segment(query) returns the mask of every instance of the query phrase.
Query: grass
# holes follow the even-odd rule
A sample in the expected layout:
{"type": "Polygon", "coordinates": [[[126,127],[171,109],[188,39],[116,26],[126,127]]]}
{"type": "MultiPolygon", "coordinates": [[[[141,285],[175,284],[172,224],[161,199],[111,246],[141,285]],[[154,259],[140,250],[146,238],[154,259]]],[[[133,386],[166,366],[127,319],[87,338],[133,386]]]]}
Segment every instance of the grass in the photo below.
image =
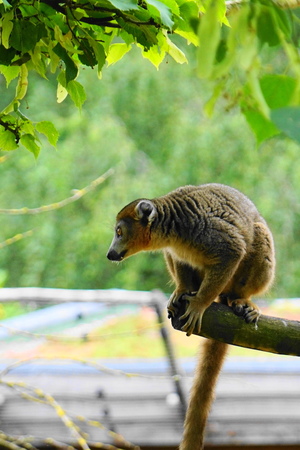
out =
{"type": "MultiPolygon", "coordinates": [[[[151,308],[145,307],[135,313],[124,316],[112,318],[101,327],[93,331],[85,341],[76,339],[72,342],[65,341],[55,342],[48,342],[39,349],[39,355],[51,357],[68,357],[103,358],[159,358],[165,356],[165,350],[161,336],[155,313],[151,308]]],[[[172,342],[175,346],[177,356],[195,356],[199,342],[199,338],[195,337],[187,338],[183,333],[179,333],[173,330],[169,323],[166,324],[167,329],[171,336],[172,342]]]]}
{"type": "Polygon", "coordinates": [[[30,311],[30,307],[19,302],[10,302],[8,303],[0,303],[0,320],[4,320],[13,317],[21,315],[30,311]]]}

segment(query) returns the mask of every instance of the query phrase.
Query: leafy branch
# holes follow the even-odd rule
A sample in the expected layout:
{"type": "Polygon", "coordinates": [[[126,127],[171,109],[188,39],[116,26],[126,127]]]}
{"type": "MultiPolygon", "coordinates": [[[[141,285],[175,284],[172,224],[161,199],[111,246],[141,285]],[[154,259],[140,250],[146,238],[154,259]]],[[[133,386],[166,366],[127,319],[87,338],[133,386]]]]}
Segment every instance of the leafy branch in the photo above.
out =
{"type": "MultiPolygon", "coordinates": [[[[40,150],[39,125],[22,115],[20,107],[28,89],[28,69],[33,70],[47,81],[48,70],[57,74],[57,100],[60,104],[69,95],[76,107],[81,108],[86,99],[85,89],[77,79],[81,67],[95,67],[100,79],[103,68],[116,63],[136,45],[140,48],[143,56],[158,68],[168,54],[177,62],[181,64],[188,62],[185,53],[177,44],[183,40],[197,47],[197,72],[199,77],[213,81],[214,85],[211,98],[204,107],[207,116],[212,115],[217,101],[221,96],[227,99],[229,105],[239,105],[259,143],[271,137],[282,134],[299,141],[300,101],[299,12],[300,0],[293,0],[288,2],[271,0],[243,1],[208,0],[205,4],[196,0],[99,0],[96,4],[91,0],[70,1],[44,0],[17,0],[11,3],[7,0],[0,0],[0,72],[5,77],[7,88],[13,79],[18,79],[15,97],[0,114],[0,149],[13,150],[21,144],[37,157],[40,150]],[[174,41],[175,35],[180,36],[181,41],[174,41]],[[281,62],[279,67],[276,59],[279,54],[281,62]],[[265,77],[271,78],[271,83],[267,83],[265,77]]],[[[58,134],[53,126],[47,125],[42,131],[52,145],[56,145],[58,134]]]]}
{"type": "Polygon", "coordinates": [[[0,125],[5,129],[3,130],[8,131],[11,133],[15,136],[15,140],[16,144],[18,144],[20,140],[20,134],[19,127],[14,124],[11,123],[6,120],[2,120],[4,119],[0,116],[0,125]]]}
{"type": "MultiPolygon", "coordinates": [[[[89,17],[82,16],[84,17],[76,18],[76,11],[83,6],[75,3],[67,2],[62,6],[63,2],[59,3],[53,0],[40,0],[44,3],[50,6],[58,12],[62,14],[67,17],[69,12],[70,12],[75,20],[79,23],[86,23],[91,25],[95,25],[103,27],[119,28],[119,29],[123,28],[115,21],[120,17],[126,22],[139,26],[142,25],[154,25],[159,28],[162,26],[152,18],[146,21],[139,20],[135,19],[132,15],[126,14],[120,10],[104,7],[93,5],[93,8],[86,8],[85,11],[89,17]],[[97,15],[101,15],[104,17],[95,17],[95,12],[97,15]]],[[[144,4],[141,8],[147,9],[144,4]]]]}

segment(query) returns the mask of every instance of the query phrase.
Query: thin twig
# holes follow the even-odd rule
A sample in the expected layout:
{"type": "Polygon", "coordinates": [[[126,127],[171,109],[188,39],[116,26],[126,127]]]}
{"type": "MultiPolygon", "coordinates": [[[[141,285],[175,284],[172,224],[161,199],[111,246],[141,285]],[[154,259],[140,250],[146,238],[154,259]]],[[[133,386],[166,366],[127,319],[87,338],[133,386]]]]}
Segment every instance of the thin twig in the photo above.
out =
{"type": "MultiPolygon", "coordinates": [[[[19,394],[26,400],[48,405],[50,405],[55,411],[66,427],[69,428],[76,440],[83,450],[89,450],[89,446],[87,441],[82,435],[81,429],[76,425],[75,420],[86,423],[89,427],[96,427],[103,430],[112,438],[116,441],[122,442],[129,449],[136,450],[140,450],[140,447],[128,441],[120,434],[110,430],[103,424],[98,421],[88,419],[69,412],[62,408],[60,404],[56,401],[54,397],[40,389],[23,382],[7,381],[0,379],[0,384],[1,384],[15,390],[19,394]]],[[[122,450],[122,449],[114,445],[97,442],[97,448],[104,450],[122,450]]],[[[49,445],[55,445],[55,440],[49,438],[44,441],[49,445]]],[[[7,446],[12,450],[19,450],[24,447],[14,446],[7,446]]],[[[75,450],[73,446],[69,446],[68,449],[75,450]]],[[[34,450],[33,445],[30,449],[28,446],[27,450],[34,450]]]]}
{"type": "Polygon", "coordinates": [[[25,238],[28,237],[32,236],[33,232],[33,230],[29,230],[23,233],[19,233],[12,237],[5,240],[6,241],[0,242],[0,249],[1,249],[12,244],[25,238]]]}
{"type": "Polygon", "coordinates": [[[84,196],[84,195],[93,190],[99,185],[103,183],[106,179],[114,173],[114,171],[111,167],[109,170],[85,187],[79,190],[76,190],[73,195],[59,202],[35,208],[29,208],[25,207],[18,209],[0,209],[0,214],[15,215],[33,215],[60,209],[78,200],[84,196]]]}
{"type": "Polygon", "coordinates": [[[158,379],[171,380],[177,380],[183,377],[179,374],[173,375],[152,375],[137,373],[127,372],[117,369],[112,369],[108,367],[98,363],[92,360],[87,360],[83,358],[60,358],[48,356],[32,356],[34,357],[25,358],[22,360],[18,360],[6,366],[0,373],[0,381],[5,376],[11,371],[23,365],[34,363],[40,361],[59,361],[63,363],[76,363],[81,364],[85,366],[90,367],[100,372],[115,376],[122,376],[128,378],[158,379]]]}

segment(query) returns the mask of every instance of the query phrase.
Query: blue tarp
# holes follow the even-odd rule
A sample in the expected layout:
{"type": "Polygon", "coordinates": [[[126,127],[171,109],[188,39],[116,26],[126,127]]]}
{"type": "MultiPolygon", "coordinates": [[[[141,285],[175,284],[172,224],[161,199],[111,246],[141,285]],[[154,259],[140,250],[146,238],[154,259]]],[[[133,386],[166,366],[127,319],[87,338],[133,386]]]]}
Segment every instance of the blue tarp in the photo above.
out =
{"type": "MultiPolygon", "coordinates": [[[[23,331],[27,331],[31,332],[45,329],[49,327],[54,326],[96,314],[98,314],[105,310],[106,306],[103,304],[95,302],[86,302],[82,303],[78,302],[67,302],[69,303],[55,305],[28,313],[12,318],[1,321],[0,325],[3,324],[4,326],[23,331]]],[[[5,339],[11,335],[8,330],[0,327],[0,339],[5,339]]]]}

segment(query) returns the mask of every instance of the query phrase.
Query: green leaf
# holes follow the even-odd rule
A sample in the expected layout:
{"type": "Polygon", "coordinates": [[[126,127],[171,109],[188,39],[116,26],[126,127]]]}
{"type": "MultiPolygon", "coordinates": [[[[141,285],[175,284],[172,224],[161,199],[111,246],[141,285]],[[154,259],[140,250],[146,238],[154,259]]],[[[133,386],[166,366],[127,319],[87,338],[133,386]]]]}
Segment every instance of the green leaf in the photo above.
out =
{"type": "Polygon", "coordinates": [[[277,28],[275,22],[274,24],[273,16],[272,12],[268,9],[264,8],[262,12],[259,16],[257,20],[257,35],[259,39],[262,43],[267,43],[271,47],[280,44],[280,39],[277,32],[277,28]]]}
{"type": "MultiPolygon", "coordinates": [[[[165,4],[171,11],[173,14],[179,16],[181,12],[180,8],[176,0],[161,0],[161,2],[165,4]]],[[[189,3],[191,3],[190,1],[189,3]]],[[[198,15],[197,13],[196,15],[198,15]]]]}
{"type": "Polygon", "coordinates": [[[261,90],[268,105],[271,109],[279,108],[283,107],[288,106],[293,97],[294,94],[297,87],[297,83],[296,79],[288,76],[282,75],[273,75],[265,75],[260,81],[261,90]]]}
{"type": "Polygon", "coordinates": [[[267,43],[270,47],[278,45],[281,43],[282,33],[285,39],[289,39],[291,35],[292,28],[291,19],[283,9],[277,7],[277,5],[272,1],[266,1],[266,5],[261,5],[261,11],[257,20],[257,33],[258,37],[262,43],[267,43]]]}
{"type": "Polygon", "coordinates": [[[170,29],[173,27],[174,22],[172,16],[172,12],[170,8],[164,3],[157,0],[149,0],[147,1],[148,7],[148,9],[151,14],[155,16],[160,17],[162,24],[163,24],[170,29]]]}
{"type": "Polygon", "coordinates": [[[139,28],[142,32],[144,37],[144,41],[143,43],[142,39],[137,38],[138,42],[145,46],[143,47],[149,48],[154,45],[157,45],[158,42],[157,37],[157,29],[153,26],[146,25],[143,25],[139,26],[139,28]]]}
{"type": "Polygon", "coordinates": [[[135,41],[134,36],[126,31],[124,28],[123,30],[119,32],[119,35],[122,40],[123,41],[128,45],[130,45],[134,43],[135,41]]]}
{"type": "Polygon", "coordinates": [[[259,144],[265,140],[270,138],[280,133],[280,132],[276,126],[262,114],[259,111],[250,109],[244,109],[243,113],[247,121],[250,126],[256,137],[257,143],[259,144]]]}
{"type": "Polygon", "coordinates": [[[138,3],[137,5],[137,0],[110,0],[109,3],[110,3],[116,8],[122,11],[134,10],[139,8],[138,3]]]}
{"type": "Polygon", "coordinates": [[[38,8],[39,12],[46,18],[48,18],[49,17],[51,21],[55,16],[58,16],[56,10],[46,3],[40,2],[34,7],[38,8]]]}
{"type": "MultiPolygon", "coordinates": [[[[157,36],[158,30],[155,26],[137,24],[124,20],[121,16],[116,19],[121,28],[123,29],[130,35],[134,37],[137,42],[142,45],[145,49],[149,49],[153,45],[157,45],[158,41],[157,40],[157,36]]],[[[148,12],[146,12],[147,16],[146,20],[150,20],[150,16],[148,12]]],[[[131,17],[131,20],[137,19],[133,17],[131,17]]],[[[142,22],[145,21],[143,17],[142,22]]],[[[127,46],[129,44],[126,42],[127,46]]],[[[141,17],[138,18],[141,20],[141,17]]]]}
{"type": "Polygon", "coordinates": [[[187,27],[188,26],[189,26],[191,20],[199,15],[199,11],[198,7],[196,3],[192,1],[185,1],[187,2],[183,2],[180,6],[180,11],[178,15],[183,19],[187,27]]]}
{"type": "Polygon", "coordinates": [[[40,151],[40,147],[37,143],[37,141],[35,137],[31,134],[25,134],[21,136],[20,141],[24,147],[32,153],[35,157],[36,159],[38,156],[40,151]]]}
{"type": "Polygon", "coordinates": [[[42,50],[41,46],[38,44],[37,46],[36,44],[34,51],[31,52],[31,62],[34,67],[34,68],[39,75],[46,79],[47,79],[46,72],[47,68],[45,63],[45,59],[42,50]]]}
{"type": "Polygon", "coordinates": [[[150,12],[146,9],[142,8],[139,8],[139,9],[133,12],[129,12],[125,14],[122,15],[126,21],[132,21],[132,23],[136,22],[147,22],[150,20],[151,16],[150,12]]]}
{"type": "Polygon", "coordinates": [[[49,55],[48,60],[50,64],[49,64],[51,72],[54,73],[56,72],[57,68],[60,63],[60,58],[50,47],[49,49],[49,55]]]}
{"type": "Polygon", "coordinates": [[[0,65],[0,74],[1,72],[4,76],[6,81],[6,87],[8,87],[12,80],[19,76],[20,71],[20,67],[18,66],[6,66],[0,65]]]}
{"type": "Polygon", "coordinates": [[[180,5],[180,11],[178,15],[181,17],[176,17],[176,25],[174,31],[177,35],[178,34],[189,42],[193,43],[196,47],[199,44],[198,33],[197,31],[199,22],[198,18],[199,14],[199,10],[195,2],[188,1],[180,5]],[[194,25],[195,20],[198,22],[195,30],[194,25]]]}
{"type": "Polygon", "coordinates": [[[47,29],[44,23],[39,23],[36,25],[37,37],[37,41],[44,37],[47,37],[48,35],[47,29]]]}
{"type": "Polygon", "coordinates": [[[273,1],[269,1],[271,10],[273,15],[273,19],[275,23],[277,26],[278,31],[283,33],[286,39],[290,39],[292,32],[292,27],[291,16],[288,12],[288,10],[285,11],[283,8],[279,8],[273,1]]]}
{"type": "Polygon", "coordinates": [[[58,140],[59,134],[53,123],[48,121],[41,121],[36,124],[36,130],[46,136],[50,144],[56,147],[57,142],[58,140]]]}
{"type": "Polygon", "coordinates": [[[0,45],[0,64],[9,66],[8,65],[10,64],[16,53],[16,51],[15,49],[11,47],[7,49],[1,43],[0,45]]]}
{"type": "Polygon", "coordinates": [[[165,56],[165,51],[164,51],[157,46],[154,46],[149,49],[150,50],[144,51],[142,52],[143,57],[147,59],[158,69],[160,64],[161,64],[165,56]]]}
{"type": "Polygon", "coordinates": [[[58,83],[57,90],[57,103],[62,103],[68,95],[68,91],[67,90],[62,84],[58,83]]]}
{"type": "Polygon", "coordinates": [[[10,36],[10,40],[9,44],[17,50],[20,51],[22,51],[22,31],[21,23],[20,21],[16,19],[14,22],[13,27],[13,32],[10,36]]]}
{"type": "Polygon", "coordinates": [[[31,18],[32,16],[36,15],[37,10],[36,9],[33,5],[27,4],[24,2],[20,2],[19,7],[23,17],[27,17],[31,18]]]}
{"type": "Polygon", "coordinates": [[[16,144],[16,139],[14,134],[10,131],[5,129],[4,127],[0,126],[0,149],[6,151],[8,151],[15,150],[18,146],[17,142],[16,144]]]}
{"type": "Polygon", "coordinates": [[[58,83],[57,90],[57,102],[59,103],[63,102],[68,95],[68,92],[66,88],[66,75],[65,71],[61,71],[58,76],[57,79],[58,83]]]}
{"type": "Polygon", "coordinates": [[[27,20],[15,20],[13,28],[9,41],[11,46],[20,52],[25,53],[34,48],[34,47],[38,40],[38,35],[36,26],[31,22],[27,20]]]}
{"type": "Polygon", "coordinates": [[[104,48],[101,44],[93,40],[92,39],[91,46],[92,46],[97,59],[98,76],[99,75],[100,75],[102,69],[106,61],[106,56],[104,48]]]}
{"type": "Polygon", "coordinates": [[[13,20],[12,22],[14,12],[11,10],[3,16],[2,25],[2,30],[1,37],[2,45],[7,49],[9,49],[10,45],[9,44],[9,38],[13,28],[13,20]]]}
{"type": "Polygon", "coordinates": [[[22,134],[29,134],[34,135],[35,133],[34,124],[29,120],[19,111],[18,110],[18,115],[22,118],[23,122],[22,121],[21,128],[22,134]]]}
{"type": "Polygon", "coordinates": [[[72,58],[68,55],[67,51],[58,43],[53,49],[54,53],[55,53],[64,61],[66,68],[66,81],[67,85],[71,80],[73,80],[76,78],[78,73],[78,69],[75,63],[72,58]]]}
{"type": "Polygon", "coordinates": [[[271,119],[279,129],[283,132],[289,137],[299,142],[300,142],[300,107],[286,107],[282,108],[278,108],[271,111],[271,119]]]}
{"type": "Polygon", "coordinates": [[[83,52],[84,53],[78,54],[78,57],[81,63],[87,66],[94,67],[97,63],[97,59],[93,48],[92,48],[87,40],[82,39],[78,48],[79,50],[83,52]]]}
{"type": "Polygon", "coordinates": [[[67,85],[67,90],[72,100],[76,106],[76,107],[81,108],[86,99],[86,94],[84,89],[82,85],[78,82],[74,80],[71,80],[67,85]]]}
{"type": "Polygon", "coordinates": [[[198,46],[199,44],[199,40],[197,34],[194,33],[194,31],[185,31],[178,27],[173,31],[178,35],[179,35],[184,38],[187,42],[188,44],[192,43],[193,45],[198,46]]]}
{"type": "Polygon", "coordinates": [[[167,37],[166,36],[167,44],[167,51],[169,54],[176,62],[181,64],[186,63],[188,62],[186,57],[184,53],[167,37]]]}
{"type": "Polygon", "coordinates": [[[118,61],[123,58],[123,56],[132,48],[126,44],[122,43],[115,43],[117,44],[112,44],[109,49],[109,54],[108,52],[107,59],[108,65],[112,65],[116,63],[118,61]]]}
{"type": "Polygon", "coordinates": [[[12,6],[7,0],[2,0],[2,2],[6,10],[10,9],[12,6]]]}

